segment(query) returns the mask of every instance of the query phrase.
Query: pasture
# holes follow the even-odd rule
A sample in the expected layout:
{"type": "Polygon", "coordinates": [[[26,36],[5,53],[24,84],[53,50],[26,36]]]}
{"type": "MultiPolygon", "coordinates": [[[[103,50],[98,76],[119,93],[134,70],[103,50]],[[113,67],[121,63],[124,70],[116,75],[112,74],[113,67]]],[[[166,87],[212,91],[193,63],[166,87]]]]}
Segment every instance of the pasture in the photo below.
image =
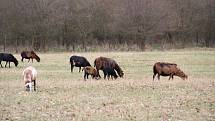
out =
{"type": "MultiPolygon", "coordinates": [[[[215,121],[215,51],[182,51],[158,52],[97,52],[75,53],[38,53],[42,61],[39,63],[34,60],[34,64],[24,59],[24,64],[21,60],[20,54],[13,55],[19,60],[19,64],[17,68],[11,62],[11,68],[0,68],[0,120],[23,121],[29,120],[38,121],[72,121],[70,120],[79,121],[130,121],[134,120],[141,121],[164,121],[168,120],[173,121],[215,121]],[[119,78],[116,80],[103,80],[105,79],[95,80],[90,79],[84,82],[83,76],[83,72],[79,73],[78,68],[74,68],[73,73],[70,72],[70,68],[69,59],[72,54],[80,55],[86,57],[93,66],[94,59],[100,56],[110,57],[116,60],[125,73],[124,78],[119,78]],[[178,77],[174,77],[174,80],[168,80],[168,77],[161,77],[159,82],[156,77],[154,83],[152,80],[152,70],[153,64],[158,61],[161,61],[177,63],[179,68],[183,70],[188,76],[188,80],[183,80],[178,77]],[[36,92],[26,92],[24,89],[24,82],[21,74],[24,68],[29,65],[32,65],[37,69],[38,73],[37,83],[38,87],[36,92]]],[[[104,74],[100,71],[102,78],[104,74]]],[[[2,62],[3,66],[6,63],[2,62]]]]}

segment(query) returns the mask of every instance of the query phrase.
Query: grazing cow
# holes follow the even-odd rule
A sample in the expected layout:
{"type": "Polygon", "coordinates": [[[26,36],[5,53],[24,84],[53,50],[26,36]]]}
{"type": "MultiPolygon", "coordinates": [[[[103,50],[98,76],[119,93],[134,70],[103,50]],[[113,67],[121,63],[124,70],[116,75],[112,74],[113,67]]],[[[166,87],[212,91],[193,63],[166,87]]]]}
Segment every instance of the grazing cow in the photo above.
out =
{"type": "Polygon", "coordinates": [[[72,73],[73,71],[74,66],[77,67],[79,67],[79,73],[81,69],[81,67],[91,66],[87,59],[85,57],[73,55],[73,56],[70,57],[71,71],[72,73]]]}
{"type": "Polygon", "coordinates": [[[153,76],[153,81],[157,73],[158,75],[158,80],[160,80],[160,75],[163,76],[170,76],[169,79],[169,81],[172,77],[172,80],[174,75],[178,76],[184,80],[188,78],[186,74],[177,67],[177,64],[171,63],[162,62],[159,62],[155,63],[153,67],[153,71],[154,75],[153,76]]]}
{"type": "Polygon", "coordinates": [[[85,81],[87,77],[88,80],[88,77],[90,74],[93,79],[95,78],[98,79],[98,71],[94,68],[91,66],[87,66],[83,68],[82,71],[84,70],[84,79],[85,81]]]}
{"type": "MultiPolygon", "coordinates": [[[[105,67],[109,67],[115,70],[116,70],[117,74],[118,72],[119,77],[123,77],[124,75],[124,73],[120,67],[116,62],[116,61],[110,58],[103,57],[99,57],[95,59],[94,64],[94,68],[95,66],[98,71],[100,70],[104,70],[105,67]]],[[[99,76],[100,78],[100,75],[99,76]]]]}
{"type": "Polygon", "coordinates": [[[110,67],[105,67],[103,70],[104,76],[104,78],[105,80],[107,75],[108,77],[108,81],[110,77],[111,75],[112,80],[114,76],[115,79],[118,77],[114,69],[110,67]]]}
{"type": "Polygon", "coordinates": [[[33,51],[24,51],[22,52],[21,53],[21,57],[22,57],[21,61],[23,62],[23,59],[28,59],[28,63],[29,62],[31,58],[33,63],[33,59],[36,59],[38,63],[39,61],[40,63],[40,59],[38,55],[33,51]]]}
{"type": "Polygon", "coordinates": [[[0,64],[2,68],[3,68],[3,67],[1,63],[1,61],[6,61],[6,63],[5,68],[7,65],[8,62],[9,64],[9,69],[10,67],[10,62],[13,62],[17,68],[18,63],[17,59],[11,54],[5,53],[0,53],[0,64]]]}
{"type": "Polygon", "coordinates": [[[37,72],[35,68],[31,66],[30,66],[26,68],[25,68],[22,75],[23,75],[24,79],[25,87],[26,87],[26,91],[30,90],[31,92],[32,90],[32,81],[34,84],[34,91],[36,91],[36,82],[37,72]]]}

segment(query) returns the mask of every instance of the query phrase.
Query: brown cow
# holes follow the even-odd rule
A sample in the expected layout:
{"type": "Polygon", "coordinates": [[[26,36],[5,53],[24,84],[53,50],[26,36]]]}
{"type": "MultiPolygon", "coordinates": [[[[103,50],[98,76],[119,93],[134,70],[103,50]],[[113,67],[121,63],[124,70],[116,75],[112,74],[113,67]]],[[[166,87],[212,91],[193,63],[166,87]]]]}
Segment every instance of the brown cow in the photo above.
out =
{"type": "Polygon", "coordinates": [[[29,62],[31,58],[33,63],[33,59],[36,59],[38,63],[39,61],[40,63],[40,59],[34,51],[24,51],[22,52],[21,53],[21,57],[22,57],[21,61],[23,62],[24,57],[25,59],[29,59],[28,63],[29,62]]]}
{"type": "MultiPolygon", "coordinates": [[[[116,61],[110,58],[103,57],[99,57],[95,59],[94,64],[94,68],[95,66],[99,73],[99,70],[103,70],[104,72],[104,68],[109,67],[117,71],[118,75],[120,76],[118,77],[123,77],[124,75],[124,73],[120,67],[116,62],[116,61]]],[[[99,77],[101,77],[100,74],[99,77]]]]}
{"type": "Polygon", "coordinates": [[[88,80],[88,76],[91,75],[94,80],[94,78],[99,79],[96,77],[99,77],[98,71],[94,68],[91,66],[87,66],[83,68],[82,71],[84,70],[84,79],[85,81],[87,77],[88,80]]]}
{"type": "Polygon", "coordinates": [[[154,64],[153,69],[154,74],[153,77],[153,81],[157,73],[158,75],[158,80],[160,80],[160,75],[163,76],[170,76],[169,79],[169,81],[172,77],[172,80],[174,75],[178,76],[184,80],[188,78],[188,76],[182,71],[177,67],[177,64],[171,63],[162,62],[158,62],[154,64]]]}

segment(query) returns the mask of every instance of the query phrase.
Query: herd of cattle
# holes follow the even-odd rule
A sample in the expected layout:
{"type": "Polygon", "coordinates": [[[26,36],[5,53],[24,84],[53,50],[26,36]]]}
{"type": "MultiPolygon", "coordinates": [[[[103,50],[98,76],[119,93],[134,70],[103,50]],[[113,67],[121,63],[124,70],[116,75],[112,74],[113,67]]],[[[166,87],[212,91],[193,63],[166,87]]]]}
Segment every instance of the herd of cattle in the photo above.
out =
{"type": "MultiPolygon", "coordinates": [[[[124,72],[115,60],[110,58],[104,57],[99,57],[95,59],[94,63],[94,67],[92,67],[88,60],[84,57],[74,55],[70,57],[71,71],[72,73],[74,67],[79,67],[79,71],[80,73],[82,67],[83,67],[82,71],[84,71],[84,80],[88,79],[89,74],[94,79],[100,79],[101,77],[98,70],[102,70],[104,75],[105,80],[107,76],[109,81],[110,76],[113,80],[113,78],[123,77],[124,76],[124,72]]],[[[184,80],[188,78],[188,76],[181,70],[177,66],[177,64],[164,62],[158,62],[154,64],[153,69],[153,81],[156,75],[157,75],[159,81],[161,75],[162,76],[169,76],[169,81],[174,75],[183,79],[184,80]]],[[[31,66],[28,67],[23,70],[23,76],[26,89],[26,90],[32,90],[32,84],[33,82],[35,92],[36,90],[36,80],[37,72],[35,68],[31,66]]],[[[3,69],[3,67],[1,63],[2,61],[6,61],[5,67],[7,67],[8,62],[9,64],[9,69],[10,67],[10,62],[13,62],[16,66],[18,65],[18,61],[12,54],[6,53],[0,53],[0,64],[3,69]]],[[[33,51],[25,51],[21,52],[21,54],[22,59],[21,60],[23,63],[23,59],[28,59],[28,63],[30,60],[36,59],[38,63],[39,61],[40,63],[40,59],[38,55],[33,51]]]]}
{"type": "Polygon", "coordinates": [[[123,77],[124,73],[120,67],[115,60],[111,59],[112,58],[100,57],[96,58],[94,62],[94,67],[92,67],[88,60],[84,57],[75,55],[70,57],[71,71],[72,73],[73,71],[74,66],[77,67],[79,67],[79,73],[81,69],[83,66],[84,76],[85,81],[87,77],[87,80],[89,75],[91,75],[93,79],[94,78],[98,79],[101,78],[100,73],[99,75],[99,70],[102,70],[104,74],[104,78],[105,80],[107,75],[108,79],[111,77],[112,79],[114,76],[115,80],[118,76],[119,74],[119,77],[123,77]],[[117,75],[116,73],[117,71],[117,75]]]}

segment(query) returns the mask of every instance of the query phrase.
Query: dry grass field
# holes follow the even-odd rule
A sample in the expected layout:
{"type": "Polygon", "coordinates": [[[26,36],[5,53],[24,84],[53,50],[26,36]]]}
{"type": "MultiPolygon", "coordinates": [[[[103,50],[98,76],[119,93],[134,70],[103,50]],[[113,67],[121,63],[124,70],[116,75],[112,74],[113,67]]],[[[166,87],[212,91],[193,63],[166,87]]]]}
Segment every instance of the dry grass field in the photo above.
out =
{"type": "MultiPolygon", "coordinates": [[[[41,58],[41,62],[28,63],[26,59],[24,63],[20,61],[20,54],[15,55],[19,61],[17,69],[13,63],[11,68],[0,68],[0,120],[23,121],[83,121],[168,121],[215,121],[215,51],[183,51],[157,52],[97,52],[75,53],[38,53],[41,58]],[[112,58],[116,60],[122,68],[125,73],[125,77],[115,80],[103,80],[105,79],[95,80],[91,79],[84,81],[83,76],[83,72],[79,73],[77,67],[72,74],[70,71],[69,59],[72,54],[81,55],[86,57],[92,65],[95,58],[100,56],[104,56],[112,58]],[[152,82],[152,65],[158,61],[163,61],[177,63],[180,68],[188,75],[188,80],[183,80],[177,77],[172,80],[168,80],[168,77],[161,77],[161,81],[156,80],[152,82]],[[29,65],[34,66],[38,71],[38,78],[37,83],[38,87],[36,92],[28,92],[24,91],[24,83],[21,75],[24,68],[29,65]]],[[[99,73],[103,76],[102,72],[99,73]]]]}

